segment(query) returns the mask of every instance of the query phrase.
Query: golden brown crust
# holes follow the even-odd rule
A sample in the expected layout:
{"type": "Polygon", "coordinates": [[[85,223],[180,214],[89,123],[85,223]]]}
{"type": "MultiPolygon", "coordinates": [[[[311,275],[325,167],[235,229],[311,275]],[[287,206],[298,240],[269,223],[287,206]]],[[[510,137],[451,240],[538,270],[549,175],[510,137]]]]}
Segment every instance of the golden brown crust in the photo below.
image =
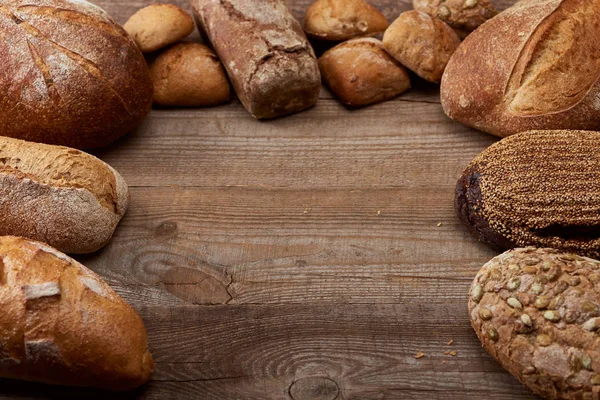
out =
{"type": "Polygon", "coordinates": [[[458,184],[456,204],[462,220],[471,227],[478,238],[496,248],[527,246],[550,247],[594,257],[600,256],[600,179],[598,167],[600,160],[600,133],[580,131],[530,131],[511,136],[491,146],[475,158],[466,170],[458,184]]]}
{"type": "Polygon", "coordinates": [[[600,0],[533,0],[519,3],[486,23],[466,39],[450,61],[442,82],[441,92],[442,104],[447,115],[465,124],[498,136],[505,136],[532,129],[565,129],[600,130],[600,103],[598,97],[600,70],[600,51],[591,38],[598,36],[600,23],[600,0]]]}
{"type": "Polygon", "coordinates": [[[490,0],[413,0],[413,6],[415,10],[427,13],[440,19],[452,27],[462,39],[489,19],[498,14],[490,0]]]}
{"type": "Polygon", "coordinates": [[[454,31],[446,24],[437,18],[418,11],[412,10],[403,13],[394,21],[386,31],[383,38],[383,45],[386,51],[391,54],[394,58],[424,79],[436,83],[440,81],[449,59],[460,44],[460,39],[454,31]]]}
{"type": "Polygon", "coordinates": [[[83,0],[16,0],[0,2],[0,59],[3,65],[0,74],[0,135],[38,142],[64,145],[76,148],[90,148],[103,146],[134,129],[151,109],[152,88],[147,66],[141,53],[130,37],[101,9],[83,0]]]}
{"type": "Polygon", "coordinates": [[[245,108],[256,118],[261,119],[278,117],[300,111],[312,106],[316,103],[320,89],[321,79],[315,55],[300,25],[291,14],[283,0],[191,0],[199,26],[205,33],[226,69],[233,87],[245,108]]]}
{"type": "Polygon", "coordinates": [[[340,101],[351,106],[362,106],[388,100],[402,93],[410,88],[410,80],[408,71],[388,54],[383,48],[381,41],[373,38],[363,38],[344,42],[327,51],[319,59],[319,65],[324,81],[340,101]]]}
{"type": "Polygon", "coordinates": [[[161,105],[170,106],[197,107],[214,105],[226,102],[230,99],[229,83],[222,65],[215,53],[206,46],[198,43],[179,43],[165,50],[151,63],[150,69],[154,87],[154,102],[161,105]]]}
{"type": "Polygon", "coordinates": [[[118,391],[132,389],[148,381],[153,371],[153,361],[147,347],[147,336],[142,320],[134,310],[128,305],[97,275],[72,259],[44,244],[16,237],[0,237],[0,343],[0,377],[20,379],[70,386],[88,386],[118,391]]]}
{"type": "Polygon", "coordinates": [[[142,52],[153,52],[184,39],[193,32],[195,26],[192,17],[182,9],[172,4],[153,4],[139,10],[129,18],[129,20],[125,23],[124,28],[135,41],[142,52]]]}
{"type": "Polygon", "coordinates": [[[115,170],[100,160],[81,151],[64,147],[27,142],[16,139],[0,137],[0,222],[0,235],[17,235],[43,241],[68,253],[89,253],[97,250],[108,242],[121,218],[125,214],[129,200],[127,187],[122,178],[115,170]]]}
{"type": "Polygon", "coordinates": [[[596,398],[600,392],[600,339],[597,331],[600,326],[600,261],[564,253],[551,249],[521,248],[503,254],[491,260],[478,273],[471,287],[469,301],[469,312],[471,323],[485,349],[505,368],[529,388],[546,399],[575,399],[596,398]]]}
{"type": "Polygon", "coordinates": [[[318,0],[307,9],[304,20],[304,29],[309,37],[326,40],[337,41],[341,41],[360,36],[368,36],[375,35],[384,31],[389,25],[388,21],[382,13],[374,7],[362,0],[318,0]]]}

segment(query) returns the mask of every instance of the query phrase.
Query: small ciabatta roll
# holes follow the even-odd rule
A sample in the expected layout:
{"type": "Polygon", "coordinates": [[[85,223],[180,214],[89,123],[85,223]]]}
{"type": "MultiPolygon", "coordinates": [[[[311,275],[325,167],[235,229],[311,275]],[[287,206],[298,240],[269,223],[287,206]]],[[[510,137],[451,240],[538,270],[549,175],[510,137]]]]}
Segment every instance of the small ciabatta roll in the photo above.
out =
{"type": "Polygon", "coordinates": [[[126,211],[129,201],[128,187],[122,177],[109,165],[94,157],[81,151],[64,147],[27,142],[16,139],[0,137],[0,235],[18,235],[45,242],[67,253],[91,253],[103,247],[110,239],[118,223],[126,211]]]}
{"type": "Polygon", "coordinates": [[[45,244],[17,237],[0,237],[0,348],[0,377],[41,382],[60,385],[94,387],[117,391],[133,389],[148,381],[153,371],[153,361],[147,345],[147,334],[142,320],[136,312],[122,299],[97,275],[77,262],[45,244]]]}
{"type": "Polygon", "coordinates": [[[257,119],[273,118],[301,111],[312,106],[316,103],[320,89],[321,77],[314,52],[303,31],[301,26],[288,9],[284,0],[192,0],[191,2],[200,27],[206,35],[226,69],[234,89],[245,108],[257,119]]]}
{"type": "Polygon", "coordinates": [[[549,129],[600,130],[600,49],[595,40],[600,34],[600,2],[575,0],[531,0],[520,2],[482,25],[465,40],[451,58],[444,74],[441,87],[441,97],[443,108],[449,117],[474,128],[502,137],[529,130],[549,129]]]}
{"type": "Polygon", "coordinates": [[[0,30],[3,38],[0,42],[0,135],[38,142],[61,145],[77,148],[91,148],[104,146],[136,128],[149,111],[152,103],[152,84],[144,57],[132,39],[111,17],[100,8],[84,0],[2,0],[0,4],[0,30]]]}

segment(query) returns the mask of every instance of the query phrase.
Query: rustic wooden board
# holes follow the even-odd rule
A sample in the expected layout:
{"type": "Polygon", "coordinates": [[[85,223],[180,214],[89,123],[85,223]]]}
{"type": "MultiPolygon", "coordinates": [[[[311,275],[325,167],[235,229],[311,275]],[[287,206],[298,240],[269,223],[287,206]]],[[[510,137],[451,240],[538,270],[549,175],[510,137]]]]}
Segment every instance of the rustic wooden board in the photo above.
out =
{"type": "MultiPolygon", "coordinates": [[[[462,227],[453,213],[453,192],[456,179],[470,160],[497,139],[453,123],[442,114],[437,87],[416,81],[414,90],[390,102],[351,112],[336,102],[325,89],[316,108],[287,118],[266,122],[254,121],[236,100],[224,106],[201,110],[154,110],[139,131],[96,153],[120,171],[131,186],[132,205],[109,246],[97,254],[79,258],[106,279],[145,319],[156,364],[155,378],[144,388],[122,395],[0,380],[0,399],[84,398],[205,399],[531,399],[535,398],[486,354],[470,327],[466,310],[467,291],[474,274],[494,253],[476,242],[462,227]],[[426,357],[414,359],[420,350],[426,357]],[[443,354],[454,349],[457,355],[443,354]]],[[[97,0],[122,24],[133,11],[150,2],[142,0],[97,0]]],[[[375,2],[391,20],[410,6],[408,0],[375,2]]],[[[310,0],[291,1],[294,12],[301,17],[310,0]]],[[[514,1],[506,0],[495,3],[502,10],[514,1]]],[[[175,1],[187,8],[186,0],[175,1]]]]}

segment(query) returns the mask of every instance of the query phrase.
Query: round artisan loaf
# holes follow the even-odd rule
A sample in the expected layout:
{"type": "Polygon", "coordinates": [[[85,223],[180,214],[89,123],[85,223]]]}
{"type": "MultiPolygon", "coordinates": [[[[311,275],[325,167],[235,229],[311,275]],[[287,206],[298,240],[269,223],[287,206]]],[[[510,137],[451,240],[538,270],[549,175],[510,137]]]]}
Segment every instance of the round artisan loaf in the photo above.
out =
{"type": "Polygon", "coordinates": [[[59,144],[77,148],[92,148],[106,145],[135,128],[150,110],[152,99],[152,85],[145,60],[133,40],[100,8],[84,0],[0,0],[0,33],[4,38],[0,43],[0,60],[2,67],[0,74],[0,135],[52,144],[59,144]]]}
{"type": "Polygon", "coordinates": [[[600,2],[575,0],[532,0],[520,2],[487,22],[467,37],[449,61],[441,84],[441,97],[443,108],[448,116],[464,124],[501,137],[532,129],[600,130],[600,50],[595,41],[600,34],[600,2]]]}
{"type": "Polygon", "coordinates": [[[103,247],[110,239],[118,223],[126,211],[129,201],[128,188],[122,177],[110,166],[98,159],[81,151],[64,147],[22,141],[17,139],[0,137],[0,235],[16,235],[42,241],[67,253],[91,253],[103,247]]]}
{"type": "Polygon", "coordinates": [[[581,399],[597,399],[600,392],[600,340],[598,336],[600,325],[600,295],[597,289],[600,278],[600,261],[564,253],[551,249],[521,248],[503,254],[491,260],[479,271],[471,287],[468,305],[471,324],[484,347],[500,364],[531,390],[546,399],[576,400],[581,399]]]}
{"type": "Polygon", "coordinates": [[[457,183],[455,202],[457,214],[479,240],[498,250],[527,246],[548,247],[598,258],[600,254],[600,156],[600,132],[576,131],[531,131],[521,133],[499,141],[485,150],[473,160],[457,183]]]}
{"type": "Polygon", "coordinates": [[[135,388],[149,380],[153,370],[153,361],[148,349],[146,329],[140,316],[97,275],[82,265],[45,244],[17,237],[0,237],[0,355],[0,377],[72,386],[87,386],[118,391],[135,388]]]}

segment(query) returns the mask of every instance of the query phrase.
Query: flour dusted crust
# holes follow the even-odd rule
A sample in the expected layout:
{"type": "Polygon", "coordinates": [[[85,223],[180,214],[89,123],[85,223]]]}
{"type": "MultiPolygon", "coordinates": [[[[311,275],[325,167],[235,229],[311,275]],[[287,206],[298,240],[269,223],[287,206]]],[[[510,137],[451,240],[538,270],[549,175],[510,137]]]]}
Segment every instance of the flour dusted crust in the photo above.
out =
{"type": "Polygon", "coordinates": [[[0,377],[36,381],[53,384],[76,386],[88,386],[118,391],[132,389],[146,382],[152,374],[153,362],[147,347],[147,336],[142,320],[99,276],[67,256],[44,244],[17,237],[5,236],[0,238],[0,356],[0,377]]]}
{"type": "Polygon", "coordinates": [[[146,63],[141,53],[131,38],[101,8],[82,0],[0,0],[0,87],[0,135],[39,142],[64,145],[77,148],[90,148],[103,146],[134,129],[148,112],[152,101],[152,87],[146,63]]]}
{"type": "Polygon", "coordinates": [[[491,18],[498,14],[490,0],[413,0],[413,6],[415,10],[427,13],[440,19],[452,27],[462,39],[474,30],[491,18]]]}
{"type": "Polygon", "coordinates": [[[501,137],[532,129],[600,130],[600,49],[596,44],[595,38],[600,34],[600,0],[532,0],[520,2],[485,23],[464,41],[449,62],[442,81],[441,90],[442,105],[448,116],[464,124],[501,137]]]}
{"type": "Polygon", "coordinates": [[[600,394],[600,294],[600,261],[561,252],[551,249],[520,248],[505,253],[491,260],[478,273],[471,287],[468,306],[471,323],[484,348],[505,368],[530,389],[546,399],[596,399],[600,394]]]}
{"type": "Polygon", "coordinates": [[[0,235],[17,235],[43,241],[67,253],[87,253],[95,251],[104,246],[110,239],[118,223],[127,210],[129,199],[127,186],[122,177],[112,168],[100,160],[80,151],[64,147],[40,144],[0,137],[0,235]]]}

